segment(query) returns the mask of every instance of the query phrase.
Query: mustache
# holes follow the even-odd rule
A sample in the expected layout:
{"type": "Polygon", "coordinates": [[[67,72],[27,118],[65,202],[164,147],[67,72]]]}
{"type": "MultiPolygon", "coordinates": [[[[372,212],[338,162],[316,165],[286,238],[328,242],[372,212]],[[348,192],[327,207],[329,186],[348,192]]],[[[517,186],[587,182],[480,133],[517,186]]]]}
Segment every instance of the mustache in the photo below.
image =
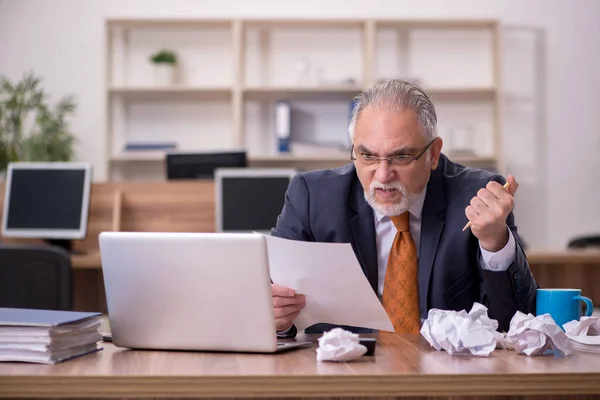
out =
{"type": "Polygon", "coordinates": [[[370,191],[373,192],[377,189],[394,189],[398,190],[403,193],[405,192],[405,188],[400,182],[396,181],[388,183],[382,183],[378,181],[373,181],[370,186],[370,191]]]}

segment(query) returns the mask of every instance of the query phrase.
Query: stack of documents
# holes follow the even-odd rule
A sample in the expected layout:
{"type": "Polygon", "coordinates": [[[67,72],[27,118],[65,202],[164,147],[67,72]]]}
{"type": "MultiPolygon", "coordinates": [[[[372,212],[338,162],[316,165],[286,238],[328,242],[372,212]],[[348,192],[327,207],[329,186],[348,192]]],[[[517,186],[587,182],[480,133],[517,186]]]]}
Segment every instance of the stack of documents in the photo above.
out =
{"type": "Polygon", "coordinates": [[[600,355],[600,336],[571,336],[569,338],[574,349],[582,352],[599,353],[600,355]]]}
{"type": "Polygon", "coordinates": [[[101,313],[94,313],[48,310],[0,308],[0,361],[9,361],[54,364],[72,358],[100,350],[99,343],[103,337],[98,331],[101,321],[101,313]]]}
{"type": "Polygon", "coordinates": [[[595,353],[600,353],[600,318],[593,316],[589,317],[585,316],[577,320],[570,321],[563,325],[566,334],[569,338],[574,349],[579,351],[595,353]]]}

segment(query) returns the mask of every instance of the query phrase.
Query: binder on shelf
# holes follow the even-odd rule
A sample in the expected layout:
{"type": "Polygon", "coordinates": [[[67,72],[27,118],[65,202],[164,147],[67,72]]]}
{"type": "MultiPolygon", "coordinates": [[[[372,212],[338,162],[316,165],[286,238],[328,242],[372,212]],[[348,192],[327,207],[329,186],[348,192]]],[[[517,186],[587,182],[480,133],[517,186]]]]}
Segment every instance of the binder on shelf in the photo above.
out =
{"type": "Polygon", "coordinates": [[[102,337],[98,330],[101,323],[101,313],[30,309],[10,308],[0,308],[0,362],[25,362],[47,364],[53,364],[101,350],[100,344],[102,337]]]}
{"type": "MultiPolygon", "coordinates": [[[[355,107],[356,107],[358,102],[355,98],[350,101],[349,107],[348,122],[347,126],[350,126],[355,107]]],[[[352,145],[352,142],[348,134],[346,137],[347,138],[346,143],[346,150],[350,150],[352,145]]]]}
{"type": "Polygon", "coordinates": [[[290,149],[291,120],[291,104],[287,101],[277,101],[275,104],[275,128],[278,145],[278,151],[281,153],[289,153],[290,149]]]}

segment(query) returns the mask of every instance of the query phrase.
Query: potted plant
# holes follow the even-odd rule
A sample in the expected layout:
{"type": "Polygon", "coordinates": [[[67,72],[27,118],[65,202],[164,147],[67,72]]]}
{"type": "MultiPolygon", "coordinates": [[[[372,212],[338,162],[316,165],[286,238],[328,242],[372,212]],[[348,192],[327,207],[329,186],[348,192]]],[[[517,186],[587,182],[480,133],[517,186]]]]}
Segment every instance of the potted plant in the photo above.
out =
{"type": "Polygon", "coordinates": [[[154,64],[155,82],[157,85],[166,86],[174,84],[176,79],[176,68],[178,63],[176,54],[172,51],[168,50],[160,50],[150,57],[151,62],[154,64]]]}
{"type": "Polygon", "coordinates": [[[6,77],[0,75],[0,175],[4,175],[9,162],[24,161],[72,161],[74,157],[74,149],[75,139],[68,126],[67,117],[75,111],[76,106],[72,97],[66,97],[61,99],[53,106],[47,103],[47,95],[41,87],[41,79],[28,72],[19,82],[13,82],[6,77]]]}

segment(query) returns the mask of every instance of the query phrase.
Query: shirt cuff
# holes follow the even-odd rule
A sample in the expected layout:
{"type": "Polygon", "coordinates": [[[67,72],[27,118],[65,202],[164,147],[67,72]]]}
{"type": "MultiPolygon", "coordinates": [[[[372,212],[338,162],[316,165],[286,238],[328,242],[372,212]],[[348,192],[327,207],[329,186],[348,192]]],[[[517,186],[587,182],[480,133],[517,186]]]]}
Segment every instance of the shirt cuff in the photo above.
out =
{"type": "Polygon", "coordinates": [[[504,248],[494,253],[486,250],[479,245],[482,256],[482,268],[493,271],[506,271],[515,260],[516,252],[516,242],[511,230],[507,227],[509,234],[509,239],[504,248]]]}
{"type": "Polygon", "coordinates": [[[293,323],[290,327],[282,331],[277,331],[277,337],[285,337],[290,333],[294,326],[293,323]]]}

